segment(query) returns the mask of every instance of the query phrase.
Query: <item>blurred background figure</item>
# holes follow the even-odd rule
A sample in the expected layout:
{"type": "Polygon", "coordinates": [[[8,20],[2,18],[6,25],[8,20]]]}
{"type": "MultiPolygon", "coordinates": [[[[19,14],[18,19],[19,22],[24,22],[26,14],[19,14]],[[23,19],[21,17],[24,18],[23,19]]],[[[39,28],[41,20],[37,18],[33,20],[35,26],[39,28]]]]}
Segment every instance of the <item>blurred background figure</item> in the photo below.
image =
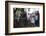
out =
{"type": "Polygon", "coordinates": [[[35,26],[39,26],[39,20],[40,14],[39,16],[39,11],[35,11],[35,26]]]}
{"type": "Polygon", "coordinates": [[[32,13],[31,22],[31,23],[34,28],[35,24],[35,15],[36,14],[32,13]]]}

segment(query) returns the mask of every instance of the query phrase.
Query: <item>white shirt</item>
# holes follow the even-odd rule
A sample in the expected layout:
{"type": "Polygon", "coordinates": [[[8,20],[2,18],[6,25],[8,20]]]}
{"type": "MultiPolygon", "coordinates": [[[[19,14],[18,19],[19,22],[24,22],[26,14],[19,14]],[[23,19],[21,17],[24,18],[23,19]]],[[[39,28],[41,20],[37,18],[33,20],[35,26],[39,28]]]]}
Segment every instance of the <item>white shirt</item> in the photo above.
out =
{"type": "Polygon", "coordinates": [[[35,21],[33,17],[32,16],[31,23],[35,23],[35,21]]]}

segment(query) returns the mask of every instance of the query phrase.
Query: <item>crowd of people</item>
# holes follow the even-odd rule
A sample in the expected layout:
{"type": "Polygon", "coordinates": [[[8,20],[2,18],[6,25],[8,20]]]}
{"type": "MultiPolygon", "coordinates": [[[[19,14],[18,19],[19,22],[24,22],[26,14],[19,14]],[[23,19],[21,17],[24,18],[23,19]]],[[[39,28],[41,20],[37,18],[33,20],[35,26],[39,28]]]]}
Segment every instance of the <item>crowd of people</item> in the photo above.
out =
{"type": "Polygon", "coordinates": [[[38,28],[39,24],[39,17],[40,17],[38,9],[37,11],[33,11],[32,13],[26,13],[22,7],[21,9],[19,8],[18,10],[14,10],[14,27],[36,27],[37,26],[38,28]],[[30,16],[28,18],[28,16],[29,14],[30,16]],[[27,15],[27,14],[28,14],[28,15],[27,15]]]}
{"type": "Polygon", "coordinates": [[[30,22],[31,25],[32,23],[32,26],[39,26],[39,19],[40,15],[39,17],[39,11],[35,11],[35,13],[30,13],[32,14],[29,13],[30,16],[26,19],[28,19],[28,24],[30,22]]]}

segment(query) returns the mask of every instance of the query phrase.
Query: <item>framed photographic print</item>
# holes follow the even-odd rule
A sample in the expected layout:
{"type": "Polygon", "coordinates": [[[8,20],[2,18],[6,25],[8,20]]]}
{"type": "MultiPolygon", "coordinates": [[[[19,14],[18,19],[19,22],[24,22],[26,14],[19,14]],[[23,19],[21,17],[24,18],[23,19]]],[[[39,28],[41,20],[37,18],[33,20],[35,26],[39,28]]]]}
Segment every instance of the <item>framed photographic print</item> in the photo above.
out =
{"type": "Polygon", "coordinates": [[[45,4],[43,3],[31,2],[26,2],[14,1],[5,1],[5,33],[6,35],[10,35],[23,34],[36,33],[44,33],[45,31],[45,4]]]}

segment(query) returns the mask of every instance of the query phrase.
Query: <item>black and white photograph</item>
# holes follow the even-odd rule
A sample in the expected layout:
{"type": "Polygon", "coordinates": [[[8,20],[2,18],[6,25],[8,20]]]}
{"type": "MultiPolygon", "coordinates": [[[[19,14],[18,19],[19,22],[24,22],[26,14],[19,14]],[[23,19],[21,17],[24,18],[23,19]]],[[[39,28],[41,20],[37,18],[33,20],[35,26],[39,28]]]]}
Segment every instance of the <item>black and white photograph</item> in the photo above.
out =
{"type": "Polygon", "coordinates": [[[14,28],[19,27],[17,28],[21,27],[19,28],[24,27],[39,27],[40,21],[39,23],[40,19],[39,17],[40,17],[39,9],[37,8],[13,8],[14,18],[14,28]]]}
{"type": "Polygon", "coordinates": [[[28,34],[33,33],[31,34],[36,33],[44,33],[45,31],[45,4],[43,3],[37,2],[39,3],[35,2],[25,2],[13,1],[6,1],[5,4],[5,33],[6,35],[10,35],[23,34],[28,34]]]}

